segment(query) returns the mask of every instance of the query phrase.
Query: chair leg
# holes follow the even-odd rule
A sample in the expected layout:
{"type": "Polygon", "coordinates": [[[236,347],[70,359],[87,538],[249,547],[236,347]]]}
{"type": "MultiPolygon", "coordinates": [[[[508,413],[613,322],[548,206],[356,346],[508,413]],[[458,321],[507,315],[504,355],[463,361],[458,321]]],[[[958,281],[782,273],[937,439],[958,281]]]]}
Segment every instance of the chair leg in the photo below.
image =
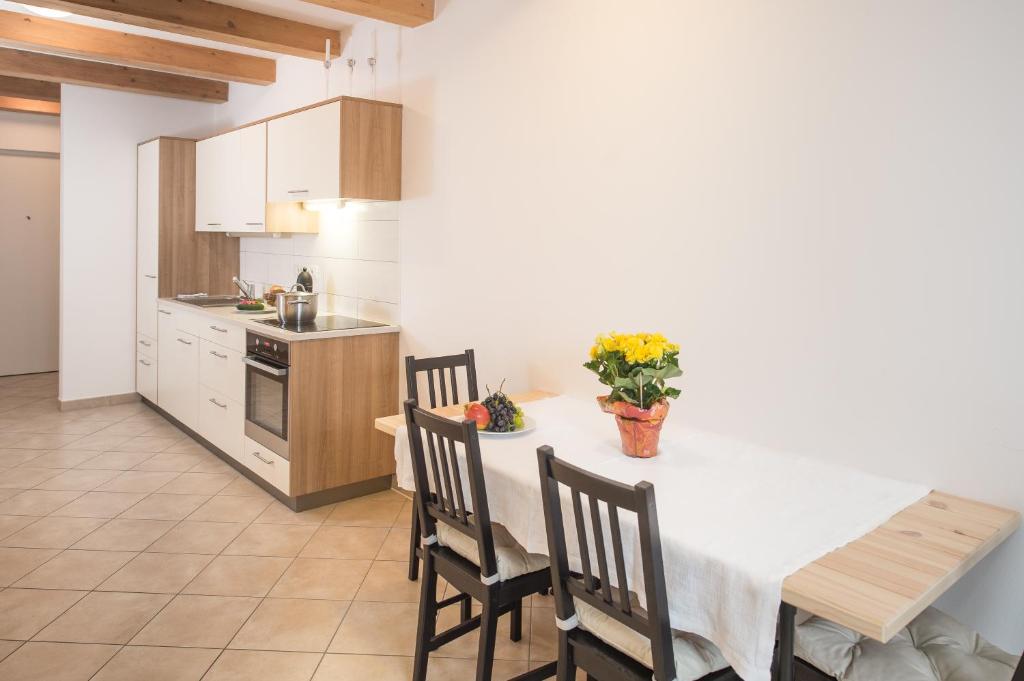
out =
{"type": "Polygon", "coordinates": [[[573,659],[571,646],[569,644],[568,633],[564,631],[559,631],[558,654],[558,664],[557,668],[556,681],[575,681],[576,677],[576,667],[573,659]]]}
{"type": "Polygon", "coordinates": [[[417,553],[420,542],[420,531],[418,513],[415,505],[413,505],[410,541],[409,562],[409,568],[408,579],[411,581],[417,581],[419,574],[419,567],[420,559],[417,553]]]}
{"type": "Polygon", "coordinates": [[[481,619],[476,681],[491,681],[493,669],[498,619],[498,610],[494,601],[493,597],[489,597],[483,604],[481,619]]]}
{"type": "Polygon", "coordinates": [[[432,554],[428,551],[424,551],[423,570],[414,662],[412,681],[426,681],[427,667],[430,649],[429,645],[436,632],[437,610],[436,592],[437,580],[437,574],[434,567],[432,554]]]}
{"type": "Polygon", "coordinates": [[[460,611],[461,621],[465,622],[472,618],[472,598],[465,598],[460,605],[460,611]]]}
{"type": "Polygon", "coordinates": [[[510,613],[510,639],[514,642],[519,642],[522,637],[522,613],[523,603],[521,598],[514,606],[510,613]]]}

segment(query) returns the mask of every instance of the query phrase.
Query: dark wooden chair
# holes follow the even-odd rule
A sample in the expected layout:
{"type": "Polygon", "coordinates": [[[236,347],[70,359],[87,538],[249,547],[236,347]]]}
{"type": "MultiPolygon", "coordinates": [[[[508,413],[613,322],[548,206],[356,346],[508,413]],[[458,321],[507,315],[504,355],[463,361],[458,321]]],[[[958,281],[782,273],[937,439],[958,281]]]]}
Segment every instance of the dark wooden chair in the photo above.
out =
{"type": "MultiPolygon", "coordinates": [[[[417,407],[415,401],[407,400],[405,406],[416,488],[415,500],[421,524],[423,569],[413,677],[413,681],[425,681],[430,652],[475,629],[480,628],[476,681],[489,681],[492,675],[498,618],[510,612],[510,639],[518,642],[522,636],[522,600],[534,594],[545,594],[552,584],[546,556],[528,553],[514,541],[501,525],[491,524],[476,427],[473,421],[454,422],[417,407]],[[441,633],[436,632],[437,617],[440,609],[458,603],[462,605],[462,622],[441,633]],[[436,593],[439,575],[459,591],[459,595],[438,601],[436,593]],[[470,597],[482,603],[482,613],[474,618],[469,616],[470,597]],[[461,464],[456,444],[461,444],[465,454],[465,465],[461,464]]],[[[554,663],[518,676],[517,681],[530,681],[554,675],[554,663]]]]}
{"type": "MultiPolygon", "coordinates": [[[[476,373],[474,351],[468,348],[463,354],[419,359],[410,355],[405,358],[406,368],[407,398],[421,403],[419,387],[420,379],[425,376],[427,385],[427,395],[430,408],[459,404],[460,400],[457,369],[464,368],[466,376],[466,401],[477,401],[479,397],[476,373]]],[[[414,581],[418,578],[420,558],[419,527],[418,515],[414,504],[412,512],[409,555],[409,580],[414,581]]]]}
{"type": "Polygon", "coordinates": [[[739,680],[714,645],[696,636],[672,631],[670,624],[654,489],[647,481],[632,487],[601,477],[555,458],[553,450],[547,446],[537,449],[557,620],[559,632],[557,680],[574,681],[577,669],[585,671],[588,678],[608,681],[739,680]],[[636,513],[645,587],[646,611],[629,589],[619,513],[636,513]],[[576,538],[580,549],[582,573],[570,572],[560,488],[565,485],[571,497],[576,538]],[[588,518],[591,525],[590,539],[585,525],[588,518]]]}

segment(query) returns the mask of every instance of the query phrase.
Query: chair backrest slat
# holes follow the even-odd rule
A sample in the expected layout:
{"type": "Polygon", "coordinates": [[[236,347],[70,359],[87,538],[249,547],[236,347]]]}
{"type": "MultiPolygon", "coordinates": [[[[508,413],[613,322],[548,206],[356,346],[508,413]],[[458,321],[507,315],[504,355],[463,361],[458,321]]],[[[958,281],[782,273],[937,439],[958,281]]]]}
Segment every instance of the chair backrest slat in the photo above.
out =
{"type": "Polygon", "coordinates": [[[672,646],[662,554],[653,485],[645,482],[629,486],[594,474],[555,458],[553,450],[547,446],[537,449],[557,618],[568,622],[576,613],[576,602],[582,602],[612,618],[651,640],[654,680],[665,681],[675,678],[676,672],[672,646]],[[647,612],[631,606],[619,510],[636,513],[647,612]],[[580,548],[581,576],[570,571],[565,522],[562,510],[561,489],[568,487],[580,548]],[[594,535],[593,547],[600,575],[600,594],[595,591],[590,557],[591,547],[587,540],[580,494],[588,496],[591,524],[594,535]],[[606,505],[610,539],[606,542],[600,503],[606,505]],[[608,542],[610,546],[615,573],[614,585],[609,571],[608,542]]]}
{"type": "Polygon", "coordinates": [[[427,403],[430,408],[460,404],[459,387],[456,369],[463,368],[466,374],[466,389],[469,401],[477,401],[479,397],[475,365],[475,355],[473,349],[468,349],[461,354],[417,359],[413,356],[406,356],[406,381],[408,398],[416,400],[418,405],[423,402],[420,395],[419,382],[420,376],[425,375],[427,388],[427,403]]]}
{"type": "Polygon", "coordinates": [[[416,406],[416,402],[410,399],[404,403],[416,489],[415,502],[424,539],[435,536],[438,521],[476,540],[480,556],[479,564],[482,577],[489,577],[497,573],[496,560],[476,425],[475,421],[467,420],[457,422],[438,416],[416,406]],[[465,465],[461,463],[458,445],[464,449],[465,465]],[[470,510],[464,489],[468,482],[470,510]]]}

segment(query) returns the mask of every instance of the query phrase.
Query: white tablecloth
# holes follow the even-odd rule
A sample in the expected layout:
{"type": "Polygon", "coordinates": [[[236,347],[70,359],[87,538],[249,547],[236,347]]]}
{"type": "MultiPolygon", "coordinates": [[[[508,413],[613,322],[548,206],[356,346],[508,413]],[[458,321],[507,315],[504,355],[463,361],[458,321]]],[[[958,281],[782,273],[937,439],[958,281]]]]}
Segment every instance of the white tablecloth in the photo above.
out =
{"type": "MultiPolygon", "coordinates": [[[[663,429],[659,456],[646,460],[628,458],[621,453],[614,417],[599,411],[596,403],[562,396],[521,405],[539,426],[534,431],[509,438],[480,437],[491,519],[506,526],[513,536],[531,552],[548,553],[536,453],[537,446],[552,445],[556,456],[596,473],[631,485],[647,479],[655,488],[672,627],[698,634],[714,642],[739,675],[747,681],[768,681],[783,579],[819,557],[864,535],[930,492],[925,486],[900,482],[802,457],[798,457],[673,424],[671,414],[663,429]]],[[[414,489],[407,430],[403,427],[397,432],[395,450],[399,486],[414,489]]],[[[637,543],[626,550],[629,587],[643,597],[643,583],[637,543]]],[[[625,543],[635,538],[635,515],[621,514],[625,543]]],[[[578,552],[570,525],[570,556],[578,552]]],[[[571,522],[571,510],[566,506],[566,523],[571,522]]]]}

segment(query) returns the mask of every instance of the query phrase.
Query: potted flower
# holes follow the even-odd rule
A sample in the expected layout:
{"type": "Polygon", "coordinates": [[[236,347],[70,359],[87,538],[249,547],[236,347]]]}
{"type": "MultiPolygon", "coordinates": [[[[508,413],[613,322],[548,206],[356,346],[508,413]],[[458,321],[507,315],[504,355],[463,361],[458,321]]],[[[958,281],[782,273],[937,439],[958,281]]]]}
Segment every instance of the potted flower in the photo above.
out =
{"type": "Polygon", "coordinates": [[[676,398],[682,393],[679,389],[666,386],[666,380],[683,375],[678,363],[679,346],[670,342],[661,334],[619,334],[613,333],[599,335],[590,351],[590,360],[583,365],[597,374],[600,382],[611,388],[611,394],[596,398],[602,410],[615,415],[620,434],[623,452],[629,456],[647,458],[656,456],[661,428],[669,409],[668,398],[676,398]]]}

